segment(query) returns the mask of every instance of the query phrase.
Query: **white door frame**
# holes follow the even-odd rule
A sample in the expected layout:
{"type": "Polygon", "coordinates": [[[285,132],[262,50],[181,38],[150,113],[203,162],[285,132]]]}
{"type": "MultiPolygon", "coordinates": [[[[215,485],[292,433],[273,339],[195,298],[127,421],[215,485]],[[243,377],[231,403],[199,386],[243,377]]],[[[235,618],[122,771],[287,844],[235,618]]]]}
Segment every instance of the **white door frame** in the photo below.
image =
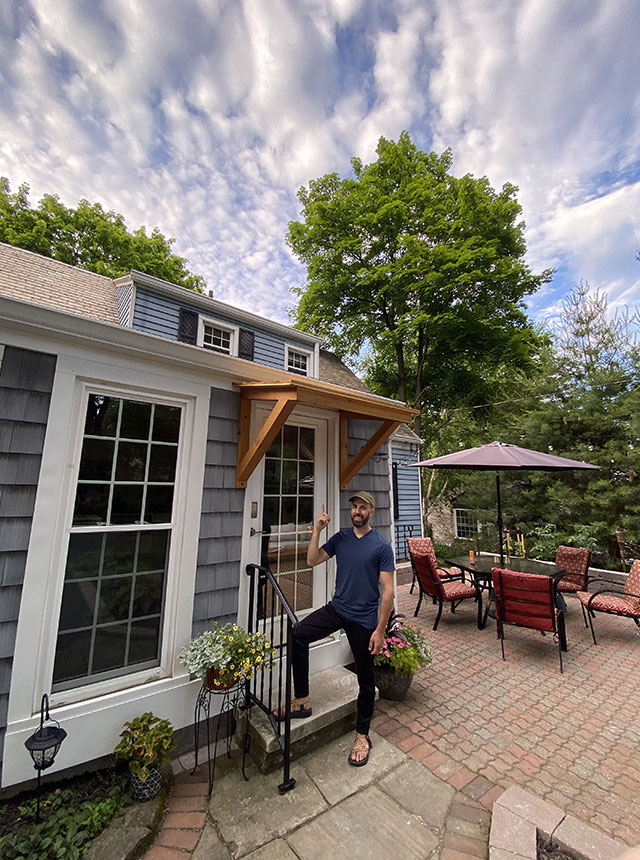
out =
{"type": "MultiPolygon", "coordinates": [[[[322,502],[332,517],[332,522],[326,534],[321,537],[322,542],[340,528],[339,461],[337,455],[339,448],[339,415],[329,411],[297,406],[286,423],[312,426],[321,431],[326,427],[326,470],[319,459],[316,466],[323,478],[326,499],[322,500],[322,489],[314,495],[315,517],[319,514],[322,502]]],[[[238,601],[238,619],[240,624],[246,624],[249,598],[249,577],[244,573],[247,563],[259,563],[261,555],[261,536],[264,463],[264,457],[248,480],[245,495],[241,563],[241,574],[238,601]],[[257,533],[253,536],[249,535],[252,527],[257,533]]],[[[337,633],[311,646],[310,656],[310,673],[314,673],[333,666],[346,664],[352,660],[351,653],[344,634],[337,633]]],[[[314,567],[314,608],[324,605],[332,596],[335,583],[335,562],[332,558],[328,563],[314,567]]],[[[252,403],[251,437],[253,440],[270,411],[263,403],[252,403]]],[[[305,612],[300,613],[300,618],[309,613],[305,612]]]]}

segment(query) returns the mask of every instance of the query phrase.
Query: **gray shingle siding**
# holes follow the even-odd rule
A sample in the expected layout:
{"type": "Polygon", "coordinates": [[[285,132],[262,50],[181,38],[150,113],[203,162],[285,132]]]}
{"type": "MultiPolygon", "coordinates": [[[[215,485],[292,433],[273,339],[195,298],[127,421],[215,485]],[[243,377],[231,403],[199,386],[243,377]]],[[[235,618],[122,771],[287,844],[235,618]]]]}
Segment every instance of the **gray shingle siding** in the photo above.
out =
{"type": "MultiPolygon", "coordinates": [[[[341,491],[341,527],[347,527],[351,524],[349,496],[356,490],[368,490],[373,493],[376,501],[376,509],[372,524],[382,535],[391,540],[392,511],[391,510],[392,500],[389,490],[389,444],[385,443],[379,450],[381,456],[378,462],[372,457],[348,485],[348,491],[341,491]]],[[[350,419],[348,423],[348,451],[349,459],[356,455],[363,445],[378,429],[380,422],[357,419],[350,419]]]]}
{"type": "Polygon", "coordinates": [[[237,618],[244,502],[244,490],[235,488],[235,474],[238,426],[239,393],[212,388],[211,393],[204,481],[193,615],[193,636],[207,628],[210,620],[218,619],[223,623],[237,618]]]}
{"type": "Polygon", "coordinates": [[[5,346],[0,367],[0,769],[2,762],[2,753],[15,640],[33,512],[56,363],[56,356],[5,346]]]}

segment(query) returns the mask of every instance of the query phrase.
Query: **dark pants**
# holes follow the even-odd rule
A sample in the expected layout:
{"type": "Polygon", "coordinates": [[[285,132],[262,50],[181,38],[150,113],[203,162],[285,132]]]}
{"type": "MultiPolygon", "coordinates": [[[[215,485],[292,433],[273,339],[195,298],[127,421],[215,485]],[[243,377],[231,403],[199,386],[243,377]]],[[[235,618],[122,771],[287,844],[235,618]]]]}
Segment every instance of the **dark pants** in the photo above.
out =
{"type": "Polygon", "coordinates": [[[309,645],[343,628],[345,632],[354,657],[359,687],[359,693],[357,701],[357,714],[356,731],[368,735],[375,699],[374,668],[373,656],[369,650],[369,641],[374,629],[363,626],[340,615],[330,603],[304,618],[293,638],[292,664],[295,698],[306,698],[309,694],[309,645]]]}

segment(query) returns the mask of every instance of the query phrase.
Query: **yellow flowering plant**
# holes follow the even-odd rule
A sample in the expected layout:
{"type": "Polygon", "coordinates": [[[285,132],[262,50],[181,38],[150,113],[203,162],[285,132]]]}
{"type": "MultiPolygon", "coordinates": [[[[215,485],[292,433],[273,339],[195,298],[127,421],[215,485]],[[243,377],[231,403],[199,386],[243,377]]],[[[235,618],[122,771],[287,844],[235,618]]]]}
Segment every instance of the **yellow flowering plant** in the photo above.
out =
{"type": "Polygon", "coordinates": [[[214,620],[211,624],[211,629],[194,638],[181,649],[178,656],[182,664],[191,672],[203,678],[209,669],[215,669],[221,682],[231,683],[250,678],[266,664],[275,651],[270,641],[261,633],[250,633],[241,626],[231,623],[223,625],[214,620]]]}

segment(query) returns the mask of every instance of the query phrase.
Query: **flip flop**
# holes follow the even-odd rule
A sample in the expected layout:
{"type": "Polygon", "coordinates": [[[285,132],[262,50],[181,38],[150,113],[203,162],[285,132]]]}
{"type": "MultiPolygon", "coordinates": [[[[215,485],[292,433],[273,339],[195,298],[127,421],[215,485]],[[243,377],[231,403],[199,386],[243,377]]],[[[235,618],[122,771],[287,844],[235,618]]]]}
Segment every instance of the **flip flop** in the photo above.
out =
{"type": "MultiPolygon", "coordinates": [[[[312,709],[310,705],[307,708],[304,703],[299,705],[296,707],[292,701],[290,704],[290,713],[291,719],[302,719],[310,717],[312,714],[312,709]]],[[[273,711],[273,717],[280,722],[286,720],[286,713],[281,708],[280,711],[273,711]]]]}
{"type": "Polygon", "coordinates": [[[348,758],[349,764],[356,767],[360,767],[366,765],[368,761],[372,743],[368,735],[364,735],[357,733],[352,750],[348,758]],[[352,757],[354,753],[364,751],[364,747],[360,739],[362,739],[367,742],[368,747],[365,758],[361,760],[356,760],[352,757]],[[356,751],[356,746],[360,747],[356,751]]]}

